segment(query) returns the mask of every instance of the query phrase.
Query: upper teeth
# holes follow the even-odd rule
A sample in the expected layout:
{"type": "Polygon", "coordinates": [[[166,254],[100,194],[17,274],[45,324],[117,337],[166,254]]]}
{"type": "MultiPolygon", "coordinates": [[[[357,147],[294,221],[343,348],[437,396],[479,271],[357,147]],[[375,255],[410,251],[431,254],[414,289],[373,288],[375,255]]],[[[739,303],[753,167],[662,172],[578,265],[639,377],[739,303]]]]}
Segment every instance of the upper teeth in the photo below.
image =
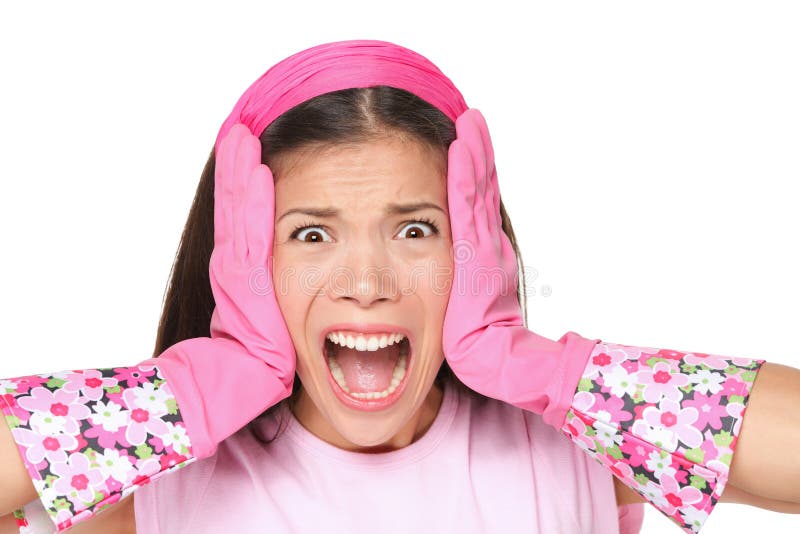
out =
{"type": "Polygon", "coordinates": [[[354,335],[341,332],[332,332],[327,335],[327,339],[336,344],[361,351],[374,351],[400,341],[406,337],[402,334],[398,333],[374,335],[354,335]]]}

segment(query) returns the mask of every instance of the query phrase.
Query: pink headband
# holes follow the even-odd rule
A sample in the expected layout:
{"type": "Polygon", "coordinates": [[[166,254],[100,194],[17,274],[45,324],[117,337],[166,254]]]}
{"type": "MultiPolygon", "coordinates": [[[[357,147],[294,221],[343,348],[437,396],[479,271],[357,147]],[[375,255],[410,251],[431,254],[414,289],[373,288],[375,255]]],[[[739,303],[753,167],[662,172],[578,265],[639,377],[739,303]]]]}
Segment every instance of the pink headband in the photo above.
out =
{"type": "Polygon", "coordinates": [[[431,62],[419,54],[396,44],[378,40],[348,40],[317,45],[297,53],[277,63],[251,85],[240,98],[218,133],[215,148],[233,125],[241,121],[258,138],[273,120],[296,105],[327,92],[350,88],[386,85],[409,91],[439,109],[453,121],[468,108],[461,94],[451,81],[431,62]]]}

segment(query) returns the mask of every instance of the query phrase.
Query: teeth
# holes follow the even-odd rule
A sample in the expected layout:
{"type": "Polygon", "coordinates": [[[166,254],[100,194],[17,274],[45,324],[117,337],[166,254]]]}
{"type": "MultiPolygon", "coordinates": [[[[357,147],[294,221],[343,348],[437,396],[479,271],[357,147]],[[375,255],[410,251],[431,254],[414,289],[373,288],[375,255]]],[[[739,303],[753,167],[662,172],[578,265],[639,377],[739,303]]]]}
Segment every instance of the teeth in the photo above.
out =
{"type": "Polygon", "coordinates": [[[343,372],[334,358],[329,357],[328,362],[332,375],[343,390],[353,397],[361,399],[371,399],[384,398],[393,393],[404,377],[406,372],[407,356],[402,354],[396,363],[391,380],[390,385],[386,390],[379,392],[358,393],[354,392],[351,393],[346,383],[343,372]]]}
{"type": "Polygon", "coordinates": [[[360,334],[355,336],[341,332],[332,332],[327,335],[327,339],[336,344],[361,351],[375,351],[403,340],[406,337],[400,333],[396,333],[376,335],[366,335],[360,334]]]}

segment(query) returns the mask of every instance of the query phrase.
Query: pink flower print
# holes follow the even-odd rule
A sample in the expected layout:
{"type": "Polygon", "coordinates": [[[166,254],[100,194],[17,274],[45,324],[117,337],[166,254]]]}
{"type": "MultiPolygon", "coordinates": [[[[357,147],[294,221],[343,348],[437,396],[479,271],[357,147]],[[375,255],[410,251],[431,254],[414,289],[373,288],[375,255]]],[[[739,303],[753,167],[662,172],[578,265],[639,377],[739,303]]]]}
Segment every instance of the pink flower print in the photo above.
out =
{"type": "Polygon", "coordinates": [[[600,412],[596,414],[596,420],[592,425],[596,433],[594,437],[599,441],[602,446],[608,448],[622,443],[623,437],[619,432],[619,430],[617,426],[610,422],[611,415],[607,412],[600,412]]]}
{"type": "Polygon", "coordinates": [[[616,398],[621,398],[626,395],[633,397],[636,391],[636,387],[638,380],[635,374],[628,371],[621,364],[605,371],[603,374],[603,383],[605,388],[616,398]]]}
{"type": "Polygon", "coordinates": [[[689,375],[689,379],[694,385],[693,389],[702,393],[703,394],[715,394],[720,392],[723,388],[720,384],[725,381],[725,377],[723,374],[705,370],[699,370],[689,375]]]}
{"type": "Polygon", "coordinates": [[[614,461],[615,463],[607,465],[608,469],[618,478],[629,486],[638,486],[638,482],[634,478],[635,474],[630,465],[624,461],[614,461]]]}
{"type": "Polygon", "coordinates": [[[65,496],[79,508],[93,501],[95,488],[103,488],[104,478],[99,468],[91,468],[89,459],[82,453],[74,453],[69,456],[67,462],[54,463],[50,465],[51,472],[60,477],[54,481],[53,486],[59,494],[65,496]]]}
{"type": "Polygon", "coordinates": [[[93,406],[94,413],[89,418],[93,424],[102,426],[103,430],[110,432],[116,432],[119,428],[128,424],[130,411],[121,409],[123,407],[114,402],[105,403],[98,401],[93,406]]]}
{"type": "Polygon", "coordinates": [[[161,417],[167,413],[166,403],[153,402],[149,400],[149,394],[152,390],[152,384],[145,384],[144,388],[128,388],[123,393],[123,400],[130,410],[129,415],[130,422],[126,430],[125,437],[131,445],[139,445],[145,443],[148,432],[160,437],[169,431],[161,417]]]}
{"type": "Polygon", "coordinates": [[[597,414],[609,414],[610,417],[598,417],[601,419],[612,423],[618,426],[621,422],[630,420],[634,417],[629,411],[625,409],[625,403],[623,399],[613,395],[606,398],[599,394],[595,394],[596,400],[594,404],[594,409],[586,412],[590,415],[597,414]]]}
{"type": "Polygon", "coordinates": [[[726,413],[736,419],[731,432],[734,437],[739,435],[743,419],[743,414],[745,407],[742,403],[730,402],[725,406],[726,413]]]}
{"type": "Polygon", "coordinates": [[[12,393],[16,393],[17,395],[26,393],[32,388],[40,386],[49,382],[50,376],[45,376],[34,375],[30,376],[9,379],[0,381],[0,391],[6,391],[12,393]]]}
{"type": "Polygon", "coordinates": [[[31,395],[17,398],[19,406],[32,412],[30,423],[31,428],[42,434],[55,434],[60,433],[77,434],[80,430],[78,421],[85,419],[89,416],[89,410],[84,404],[88,400],[84,398],[79,398],[77,392],[69,392],[59,389],[53,392],[43,387],[36,387],[31,390],[31,395]]]}
{"type": "Polygon", "coordinates": [[[722,356],[710,354],[696,353],[687,353],[684,359],[689,365],[697,366],[702,364],[712,369],[722,370],[727,368],[730,364],[729,360],[722,356]]]}
{"type": "Polygon", "coordinates": [[[685,524],[696,532],[704,525],[709,515],[706,511],[699,509],[694,506],[687,506],[679,510],[679,512],[682,517],[685,524]]]}
{"type": "Polygon", "coordinates": [[[652,369],[648,368],[639,371],[638,376],[638,382],[645,385],[644,392],[644,398],[647,402],[656,403],[660,401],[663,397],[675,401],[679,401],[683,398],[683,393],[679,388],[688,384],[689,379],[686,375],[679,372],[675,372],[669,364],[665,362],[657,362],[652,369]]]}
{"type": "Polygon", "coordinates": [[[118,430],[113,432],[104,430],[102,426],[92,426],[83,431],[83,436],[90,438],[96,438],[99,446],[102,448],[127,448],[131,446],[126,437],[127,426],[120,427],[118,430]]]}
{"type": "Polygon", "coordinates": [[[628,434],[626,434],[620,449],[624,456],[628,457],[627,463],[632,467],[642,466],[647,458],[652,446],[647,447],[638,439],[633,438],[628,434]]]}
{"type": "MultiPolygon", "coordinates": [[[[144,383],[141,388],[137,388],[132,390],[135,397],[135,406],[143,408],[154,414],[163,415],[168,413],[167,402],[170,400],[171,396],[165,388],[158,389],[151,383],[144,383]]],[[[127,405],[131,408],[131,403],[127,405]]],[[[126,398],[126,403],[129,401],[126,398]]]]}
{"type": "Polygon", "coordinates": [[[176,452],[170,452],[161,455],[159,459],[162,469],[167,469],[175,466],[186,461],[188,457],[183,455],[176,452]]]}
{"type": "Polygon", "coordinates": [[[643,347],[611,343],[604,343],[605,347],[604,351],[610,354],[617,354],[624,355],[624,358],[630,360],[638,360],[643,357],[647,359],[658,353],[660,349],[651,347],[643,347]]]}
{"type": "Polygon", "coordinates": [[[140,408],[134,408],[130,413],[130,423],[126,429],[125,436],[126,440],[133,446],[144,444],[148,433],[161,436],[169,431],[164,421],[155,414],[151,414],[148,410],[140,408]]]}
{"type": "Polygon", "coordinates": [[[705,439],[700,447],[704,454],[703,459],[703,463],[707,463],[714,460],[718,457],[718,449],[716,445],[712,439],[705,439]]]}
{"type": "Polygon", "coordinates": [[[62,387],[64,390],[72,392],[82,392],[84,396],[93,401],[97,401],[101,399],[105,392],[103,387],[113,387],[117,385],[117,381],[109,377],[103,377],[101,371],[94,369],[68,373],[65,379],[66,383],[62,387]]]}
{"type": "Polygon", "coordinates": [[[671,464],[671,455],[657,449],[651,451],[645,465],[658,479],[665,473],[674,477],[676,470],[671,464]]]}
{"type": "Polygon", "coordinates": [[[745,385],[742,381],[738,376],[732,376],[728,375],[727,379],[725,381],[722,386],[721,394],[725,396],[743,396],[746,390],[745,385]]]}
{"type": "Polygon", "coordinates": [[[669,504],[665,497],[664,492],[660,484],[658,484],[650,480],[643,486],[640,486],[641,494],[656,507],[662,511],[669,504]]]}
{"type": "Polygon", "coordinates": [[[664,497],[667,503],[661,510],[668,515],[674,515],[677,509],[681,509],[689,505],[701,502],[703,495],[698,489],[690,485],[681,487],[673,477],[665,473],[659,478],[664,497]]]}
{"type": "Polygon", "coordinates": [[[155,376],[154,366],[136,366],[130,367],[114,368],[114,372],[116,373],[113,378],[121,383],[125,382],[125,387],[132,388],[139,386],[141,384],[150,382],[150,377],[155,376]]]}
{"type": "Polygon", "coordinates": [[[682,403],[682,407],[692,407],[696,409],[698,413],[698,418],[695,426],[699,429],[704,429],[708,425],[717,430],[721,429],[722,423],[720,418],[727,415],[726,407],[721,405],[721,395],[716,395],[708,396],[695,391],[693,395],[693,399],[684,399],[682,403]]]}
{"type": "Polygon", "coordinates": [[[564,425],[563,429],[570,439],[581,448],[588,452],[590,451],[594,451],[595,444],[593,439],[586,435],[586,426],[582,419],[576,415],[568,422],[564,425]]]}
{"type": "Polygon", "coordinates": [[[126,484],[131,474],[136,471],[128,455],[124,453],[120,454],[121,450],[109,449],[104,449],[103,454],[97,454],[96,460],[99,465],[104,480],[110,477],[122,484],[126,484]]]}
{"type": "MultiPolygon", "coordinates": [[[[18,406],[16,399],[13,394],[0,394],[0,408],[5,407],[2,412],[15,416],[19,419],[21,424],[26,424],[30,416],[30,412],[18,406]]],[[[1,386],[0,391],[2,391],[1,386]]]]}
{"type": "Polygon", "coordinates": [[[46,458],[49,463],[60,462],[64,462],[68,459],[66,452],[75,448],[78,442],[73,435],[61,433],[53,435],[45,435],[20,427],[12,429],[12,434],[16,442],[21,445],[27,447],[25,455],[26,459],[33,464],[37,464],[46,458]]]}
{"type": "Polygon", "coordinates": [[[585,413],[588,413],[595,402],[595,395],[591,393],[584,391],[578,391],[574,396],[572,406],[575,409],[585,413]]]}
{"type": "Polygon", "coordinates": [[[677,449],[677,439],[690,448],[699,447],[703,440],[702,433],[693,425],[698,418],[698,412],[696,408],[692,407],[681,408],[679,403],[663,398],[658,407],[652,406],[645,409],[643,413],[644,420],[653,428],[661,428],[673,434],[664,447],[672,453],[677,449]]]}
{"type": "Polygon", "coordinates": [[[669,349],[662,349],[654,356],[656,357],[670,360],[681,361],[686,353],[678,351],[669,349]]]}
{"type": "Polygon", "coordinates": [[[628,355],[623,347],[611,344],[598,343],[594,348],[590,356],[582,378],[593,378],[597,377],[599,373],[604,373],[608,370],[616,367],[623,362],[628,359],[628,355]]]}
{"type": "MultiPolygon", "coordinates": [[[[729,471],[729,465],[718,459],[717,459],[707,462],[708,468],[716,472],[724,475],[727,480],[727,475],[729,471]]],[[[722,447],[718,449],[721,455],[721,456],[731,452],[731,450],[726,447],[722,447]]]]}
{"type": "Polygon", "coordinates": [[[171,446],[173,451],[177,453],[188,453],[191,447],[191,443],[185,427],[166,422],[167,432],[160,436],[162,440],[163,446],[171,446]]]}

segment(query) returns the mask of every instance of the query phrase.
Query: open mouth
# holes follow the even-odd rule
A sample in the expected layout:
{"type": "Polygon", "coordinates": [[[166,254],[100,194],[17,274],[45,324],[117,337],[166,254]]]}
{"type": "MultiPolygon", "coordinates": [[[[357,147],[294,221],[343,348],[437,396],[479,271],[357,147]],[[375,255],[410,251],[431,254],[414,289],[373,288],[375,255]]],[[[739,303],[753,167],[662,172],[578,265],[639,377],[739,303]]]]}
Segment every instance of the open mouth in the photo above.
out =
{"type": "Polygon", "coordinates": [[[337,387],[336,395],[359,401],[369,401],[373,403],[387,404],[393,402],[399,396],[410,368],[411,348],[408,337],[401,333],[391,334],[352,334],[341,332],[331,332],[325,337],[323,351],[332,378],[337,387]]]}

